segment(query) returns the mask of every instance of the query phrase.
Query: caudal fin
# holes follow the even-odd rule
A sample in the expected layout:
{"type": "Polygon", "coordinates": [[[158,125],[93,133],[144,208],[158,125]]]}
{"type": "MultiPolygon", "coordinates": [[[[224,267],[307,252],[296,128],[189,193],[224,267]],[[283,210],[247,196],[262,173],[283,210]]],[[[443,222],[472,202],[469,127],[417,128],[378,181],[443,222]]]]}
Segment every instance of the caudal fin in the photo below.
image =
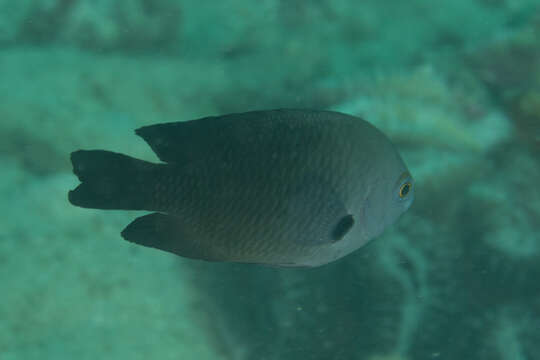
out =
{"type": "Polygon", "coordinates": [[[149,174],[154,171],[158,165],[117,153],[101,150],[94,150],[88,151],[81,150],[71,153],[71,159],[74,173],[82,183],[78,187],[68,193],[68,200],[74,205],[85,208],[108,209],[143,210],[148,203],[149,190],[147,182],[153,178],[149,174]]]}

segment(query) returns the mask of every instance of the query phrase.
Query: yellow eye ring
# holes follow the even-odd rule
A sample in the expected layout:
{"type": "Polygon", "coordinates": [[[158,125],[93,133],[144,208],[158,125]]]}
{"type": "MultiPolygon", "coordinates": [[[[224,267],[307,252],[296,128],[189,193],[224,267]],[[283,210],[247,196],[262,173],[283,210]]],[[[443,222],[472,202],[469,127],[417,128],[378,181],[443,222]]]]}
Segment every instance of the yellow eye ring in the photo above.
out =
{"type": "Polygon", "coordinates": [[[412,184],[409,182],[405,182],[400,186],[399,193],[400,198],[402,198],[406,197],[409,193],[412,187],[412,184]]]}

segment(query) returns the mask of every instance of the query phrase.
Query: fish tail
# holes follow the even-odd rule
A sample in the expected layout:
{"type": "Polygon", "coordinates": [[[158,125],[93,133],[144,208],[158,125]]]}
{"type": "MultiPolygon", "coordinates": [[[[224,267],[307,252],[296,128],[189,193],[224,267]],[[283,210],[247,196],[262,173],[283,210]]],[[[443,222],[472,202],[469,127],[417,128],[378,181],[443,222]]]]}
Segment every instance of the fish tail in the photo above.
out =
{"type": "Polygon", "coordinates": [[[74,173],[82,183],[78,187],[68,193],[68,200],[74,205],[85,208],[106,209],[143,210],[148,203],[149,193],[147,181],[159,165],[130,157],[122,154],[101,150],[81,150],[71,153],[71,159],[74,173]]]}

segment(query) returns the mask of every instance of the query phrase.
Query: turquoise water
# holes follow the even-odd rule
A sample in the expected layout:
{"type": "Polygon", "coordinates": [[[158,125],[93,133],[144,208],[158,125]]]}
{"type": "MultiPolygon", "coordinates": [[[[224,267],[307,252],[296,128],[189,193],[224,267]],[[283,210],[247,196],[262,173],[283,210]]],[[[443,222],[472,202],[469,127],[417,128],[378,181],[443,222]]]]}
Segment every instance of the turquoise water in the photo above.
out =
{"type": "Polygon", "coordinates": [[[280,0],[210,2],[161,0],[0,0],[0,297],[0,360],[27,359],[162,359],[285,360],[289,359],[384,360],[462,359],[517,360],[540,359],[540,108],[540,3],[536,0],[383,1],[321,0],[314,1],[280,0]],[[132,134],[135,128],[155,123],[194,119],[202,116],[282,107],[332,109],[363,117],[384,131],[395,143],[416,180],[416,200],[411,209],[379,238],[342,260],[316,269],[287,269],[193,261],[123,242],[119,233],[139,212],[82,210],[69,205],[66,193],[79,182],[72,174],[69,153],[77,149],[109,149],[152,161],[157,159],[143,141],[132,134]]]}

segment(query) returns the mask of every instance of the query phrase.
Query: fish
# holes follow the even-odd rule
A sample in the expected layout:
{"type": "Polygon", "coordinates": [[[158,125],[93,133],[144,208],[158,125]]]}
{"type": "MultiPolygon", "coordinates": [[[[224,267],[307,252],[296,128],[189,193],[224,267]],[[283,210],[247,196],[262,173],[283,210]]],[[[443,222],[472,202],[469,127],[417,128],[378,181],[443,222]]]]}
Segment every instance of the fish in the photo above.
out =
{"type": "Polygon", "coordinates": [[[278,109],[254,111],[144,126],[135,130],[159,158],[160,162],[149,162],[107,150],[78,150],[70,154],[74,172],[81,183],[67,194],[69,202],[78,207],[111,210],[143,210],[149,213],[135,219],[120,234],[129,242],[198,260],[259,264],[280,267],[316,267],[333,262],[356,250],[380,234],[411,206],[414,198],[414,181],[396,148],[380,130],[361,118],[333,111],[298,109],[278,109]]]}

